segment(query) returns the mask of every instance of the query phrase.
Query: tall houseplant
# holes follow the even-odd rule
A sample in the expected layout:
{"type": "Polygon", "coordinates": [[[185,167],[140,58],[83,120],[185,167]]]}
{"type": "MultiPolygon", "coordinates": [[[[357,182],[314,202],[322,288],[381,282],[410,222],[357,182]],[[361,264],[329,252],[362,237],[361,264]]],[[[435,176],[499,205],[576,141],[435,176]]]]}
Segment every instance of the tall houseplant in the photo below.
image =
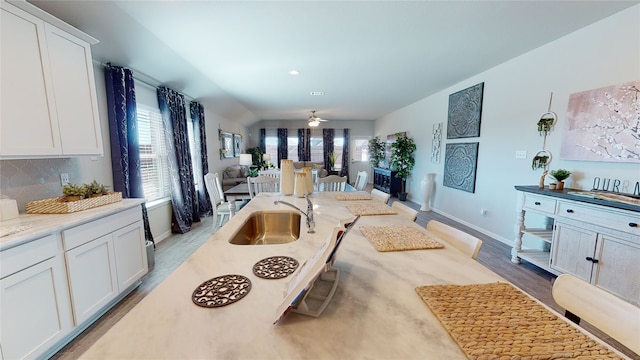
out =
{"type": "Polygon", "coordinates": [[[392,150],[390,158],[390,166],[397,172],[395,176],[402,179],[401,187],[401,191],[398,195],[399,200],[403,201],[406,200],[407,194],[405,188],[407,179],[411,174],[412,169],[414,168],[415,162],[414,153],[416,149],[416,146],[413,139],[406,136],[406,133],[396,133],[396,139],[391,146],[392,150]]]}
{"type": "Polygon", "coordinates": [[[377,136],[369,140],[368,144],[369,160],[370,164],[374,167],[379,167],[380,163],[385,157],[385,143],[377,136]]]}

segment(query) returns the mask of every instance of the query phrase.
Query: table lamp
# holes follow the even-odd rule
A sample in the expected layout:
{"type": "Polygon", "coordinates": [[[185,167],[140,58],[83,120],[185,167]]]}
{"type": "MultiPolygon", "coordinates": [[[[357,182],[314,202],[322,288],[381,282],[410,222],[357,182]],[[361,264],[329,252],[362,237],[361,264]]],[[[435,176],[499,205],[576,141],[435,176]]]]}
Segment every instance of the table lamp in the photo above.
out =
{"type": "Polygon", "coordinates": [[[239,165],[249,166],[253,165],[252,156],[251,154],[240,154],[239,165]]]}

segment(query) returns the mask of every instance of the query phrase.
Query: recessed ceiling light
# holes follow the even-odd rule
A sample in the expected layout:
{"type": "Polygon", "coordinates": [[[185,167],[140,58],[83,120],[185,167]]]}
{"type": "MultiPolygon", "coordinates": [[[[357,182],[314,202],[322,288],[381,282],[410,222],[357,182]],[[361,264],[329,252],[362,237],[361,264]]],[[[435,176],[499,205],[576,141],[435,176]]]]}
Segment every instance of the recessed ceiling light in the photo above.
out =
{"type": "Polygon", "coordinates": [[[289,74],[292,75],[299,75],[300,73],[300,71],[296,70],[293,70],[289,71],[289,74]]]}
{"type": "Polygon", "coordinates": [[[314,91],[310,92],[310,95],[313,96],[323,96],[324,94],[324,92],[320,91],[314,91]]]}

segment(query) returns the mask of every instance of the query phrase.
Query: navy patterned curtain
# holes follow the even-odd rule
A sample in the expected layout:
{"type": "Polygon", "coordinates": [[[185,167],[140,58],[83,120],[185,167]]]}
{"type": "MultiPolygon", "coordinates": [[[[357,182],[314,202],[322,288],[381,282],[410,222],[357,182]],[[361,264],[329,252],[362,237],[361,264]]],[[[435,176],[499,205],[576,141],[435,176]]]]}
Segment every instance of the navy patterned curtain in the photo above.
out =
{"type": "Polygon", "coordinates": [[[165,87],[159,87],[157,91],[159,108],[162,116],[162,120],[165,133],[165,145],[167,149],[171,194],[173,211],[172,224],[172,233],[185,233],[190,231],[192,223],[201,221],[199,215],[194,209],[198,207],[193,178],[193,173],[187,131],[186,109],[184,95],[165,87]]]}
{"type": "Polygon", "coordinates": [[[206,137],[204,108],[199,102],[190,102],[190,112],[193,125],[195,157],[193,157],[195,170],[196,174],[198,174],[201,186],[197,189],[198,205],[198,212],[201,216],[208,215],[212,209],[209,196],[207,196],[204,184],[204,175],[209,173],[206,137]]]}
{"type": "Polygon", "coordinates": [[[350,157],[349,152],[349,129],[344,129],[343,132],[343,139],[342,162],[342,166],[340,176],[347,176],[347,182],[349,182],[349,161],[350,157]]]}
{"type": "Polygon", "coordinates": [[[265,155],[266,151],[266,130],[265,128],[261,128],[260,131],[259,146],[261,150],[265,155]]]}
{"type": "Polygon", "coordinates": [[[278,128],[277,130],[278,148],[278,167],[280,167],[280,163],[282,159],[288,159],[288,130],[285,128],[278,128]]]}
{"type": "Polygon", "coordinates": [[[311,158],[310,136],[311,138],[310,128],[299,128],[298,131],[298,161],[311,161],[310,156],[311,158]]]}
{"type": "MultiPolygon", "coordinates": [[[[109,64],[104,68],[109,123],[110,141],[114,191],[121,192],[124,198],[145,198],[142,183],[137,121],[137,112],[134,81],[131,70],[109,64]]],[[[142,203],[142,213],[146,240],[154,242],[149,223],[146,205],[142,203]]]]}
{"type": "Polygon", "coordinates": [[[324,128],[323,131],[323,142],[324,162],[324,166],[327,171],[332,171],[330,164],[329,159],[329,154],[334,151],[334,129],[330,128],[324,128]]]}

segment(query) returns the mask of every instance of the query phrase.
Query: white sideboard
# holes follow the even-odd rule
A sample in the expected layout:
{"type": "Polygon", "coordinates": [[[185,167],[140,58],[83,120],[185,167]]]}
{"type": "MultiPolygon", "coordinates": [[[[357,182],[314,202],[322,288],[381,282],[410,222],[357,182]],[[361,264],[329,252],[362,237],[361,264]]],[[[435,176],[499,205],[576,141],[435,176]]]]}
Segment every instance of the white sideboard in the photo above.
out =
{"type": "Polygon", "coordinates": [[[516,236],[512,250],[512,262],[517,263],[522,259],[555,274],[569,273],[608,291],[640,307],[640,237],[640,206],[624,203],[591,198],[572,194],[576,190],[568,189],[560,191],[543,189],[533,186],[515,186],[519,193],[517,209],[518,214],[515,228],[516,236]],[[530,237],[549,244],[541,248],[529,249],[523,248],[523,237],[530,237]],[[526,227],[527,214],[544,218],[534,227],[526,227]]]}
{"type": "Polygon", "coordinates": [[[30,224],[34,229],[3,238],[0,250],[0,359],[45,358],[51,356],[140,284],[140,280],[148,271],[140,199],[126,199],[119,203],[65,215],[22,215],[18,219],[1,223],[5,226],[30,224]]]}
{"type": "MultiPolygon", "coordinates": [[[[0,78],[1,86],[0,158],[7,159],[86,155],[103,155],[103,146],[99,118],[90,43],[70,33],[43,20],[48,14],[25,2],[20,4],[26,11],[1,0],[0,5],[1,21],[0,61],[2,74],[0,78]]],[[[78,34],[84,38],[93,39],[85,34],[78,34]]]]}

